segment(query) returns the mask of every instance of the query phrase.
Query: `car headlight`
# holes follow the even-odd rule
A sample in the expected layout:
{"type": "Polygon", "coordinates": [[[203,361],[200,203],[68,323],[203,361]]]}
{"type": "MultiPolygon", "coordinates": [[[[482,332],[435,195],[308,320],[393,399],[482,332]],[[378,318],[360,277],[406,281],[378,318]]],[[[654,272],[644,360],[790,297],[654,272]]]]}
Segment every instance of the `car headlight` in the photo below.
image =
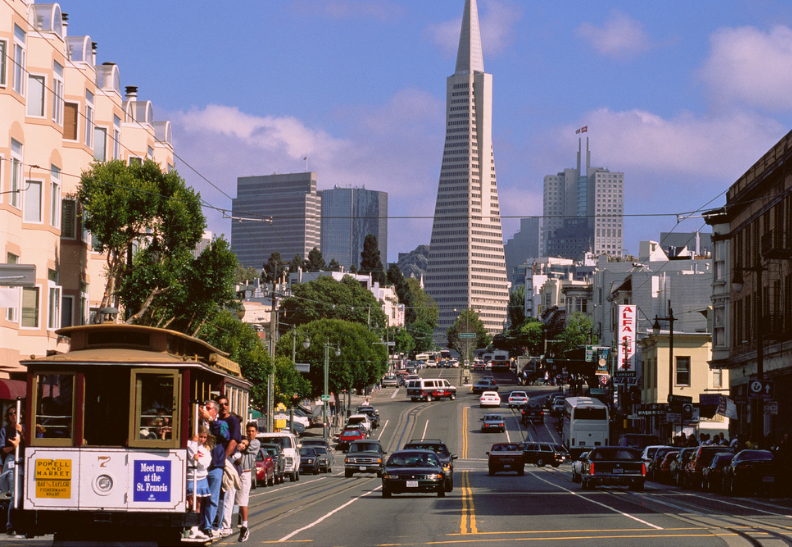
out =
{"type": "Polygon", "coordinates": [[[345,459],[345,464],[350,464],[355,463],[354,460],[352,460],[348,458],[345,459]]]}
{"type": "Polygon", "coordinates": [[[313,459],[309,459],[305,461],[307,462],[305,463],[313,463],[313,459]]]}
{"type": "Polygon", "coordinates": [[[383,474],[382,478],[385,479],[395,479],[398,477],[395,475],[389,474],[385,473],[387,474],[383,474]]]}

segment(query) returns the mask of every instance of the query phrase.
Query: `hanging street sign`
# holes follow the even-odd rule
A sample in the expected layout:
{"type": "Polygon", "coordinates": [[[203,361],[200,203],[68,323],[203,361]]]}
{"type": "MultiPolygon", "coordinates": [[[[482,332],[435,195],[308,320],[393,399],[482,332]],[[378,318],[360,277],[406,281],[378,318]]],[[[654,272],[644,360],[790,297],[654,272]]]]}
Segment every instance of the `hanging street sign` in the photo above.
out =
{"type": "Polygon", "coordinates": [[[458,333],[458,337],[464,339],[472,339],[476,338],[476,333],[458,333]]]}

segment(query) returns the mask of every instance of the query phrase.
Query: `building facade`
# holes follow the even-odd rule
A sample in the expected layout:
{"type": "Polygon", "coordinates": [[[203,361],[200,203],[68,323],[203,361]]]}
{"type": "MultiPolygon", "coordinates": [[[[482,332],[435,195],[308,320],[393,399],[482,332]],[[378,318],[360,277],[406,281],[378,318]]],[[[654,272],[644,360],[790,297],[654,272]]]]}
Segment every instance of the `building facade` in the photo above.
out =
{"type": "Polygon", "coordinates": [[[49,351],[66,351],[68,342],[56,334],[56,328],[88,323],[103,300],[105,258],[93,248],[90,234],[82,228],[76,195],[82,171],[90,168],[91,162],[117,159],[129,162],[153,159],[164,170],[174,169],[170,122],[155,120],[151,102],[137,98],[137,88],[129,86],[123,94],[119,67],[113,63],[97,64],[97,44],[86,34],[70,36],[67,19],[59,4],[41,4],[20,0],[8,0],[0,5],[0,196],[0,262],[35,266],[35,285],[2,289],[0,320],[0,379],[14,378],[25,369],[19,365],[20,357],[43,356],[49,351]]]}
{"type": "Polygon", "coordinates": [[[591,167],[588,137],[586,141],[585,168],[582,164],[582,139],[580,139],[576,168],[544,177],[543,196],[544,223],[542,233],[542,255],[578,259],[586,252],[617,257],[624,255],[623,234],[624,174],[599,167],[591,167]]]}
{"type": "Polygon", "coordinates": [[[520,229],[512,237],[508,239],[504,247],[505,258],[507,273],[513,286],[517,284],[515,277],[515,269],[529,259],[540,257],[540,239],[541,223],[539,218],[522,218],[520,221],[520,229]]]}
{"type": "Polygon", "coordinates": [[[359,268],[365,239],[367,235],[372,234],[377,237],[378,246],[384,267],[387,258],[388,218],[388,196],[386,192],[370,190],[363,188],[344,188],[336,186],[333,189],[318,191],[321,201],[321,250],[324,258],[327,263],[334,259],[347,270],[353,265],[359,268]]]}
{"type": "Polygon", "coordinates": [[[485,73],[484,68],[476,0],[466,0],[465,5],[455,73],[447,79],[446,136],[429,252],[428,268],[425,283],[426,290],[437,303],[439,310],[439,324],[435,334],[436,342],[444,343],[446,331],[456,320],[455,309],[475,309],[489,333],[501,332],[507,322],[508,289],[492,142],[492,75],[485,73]]]}
{"type": "Polygon", "coordinates": [[[296,254],[305,259],[314,247],[321,248],[321,204],[317,189],[317,177],[315,172],[302,173],[239,177],[237,181],[237,197],[232,200],[232,213],[231,246],[240,263],[245,267],[261,268],[273,252],[278,251],[285,262],[291,261],[296,254]]]}

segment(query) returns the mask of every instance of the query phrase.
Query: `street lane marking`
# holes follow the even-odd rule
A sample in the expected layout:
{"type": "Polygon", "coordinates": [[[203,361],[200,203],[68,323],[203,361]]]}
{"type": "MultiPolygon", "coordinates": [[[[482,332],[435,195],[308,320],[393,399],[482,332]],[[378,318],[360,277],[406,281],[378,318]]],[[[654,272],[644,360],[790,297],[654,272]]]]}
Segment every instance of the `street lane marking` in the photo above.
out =
{"type": "Polygon", "coordinates": [[[655,525],[624,512],[618,510],[606,504],[594,500],[587,496],[584,496],[538,476],[538,474],[534,472],[533,476],[538,479],[550,485],[565,491],[582,499],[601,506],[621,515],[646,525],[658,530],[663,530],[662,527],[655,525]]]}
{"type": "Polygon", "coordinates": [[[472,490],[470,486],[469,473],[466,471],[462,473],[462,511],[460,527],[460,535],[478,534],[476,523],[475,514],[475,509],[472,496],[472,490]]]}
{"type": "Polygon", "coordinates": [[[394,399],[399,392],[399,389],[401,389],[397,387],[393,394],[392,394],[390,398],[393,399],[394,399]]]}
{"type": "Polygon", "coordinates": [[[389,420],[386,420],[386,421],[382,427],[377,438],[380,440],[384,431],[387,426],[389,422],[389,420]]]}
{"type": "Polygon", "coordinates": [[[300,532],[307,530],[319,524],[331,516],[364,497],[382,488],[380,485],[372,490],[366,492],[356,497],[344,504],[326,514],[310,524],[291,533],[277,541],[282,542],[289,540],[300,532]]]}
{"type": "Polygon", "coordinates": [[[464,405],[463,409],[462,426],[462,459],[467,459],[467,452],[468,438],[467,423],[468,407],[464,405]]]}
{"type": "Polygon", "coordinates": [[[429,421],[427,420],[425,424],[425,426],[424,430],[422,434],[421,440],[423,441],[425,439],[429,421]]]}

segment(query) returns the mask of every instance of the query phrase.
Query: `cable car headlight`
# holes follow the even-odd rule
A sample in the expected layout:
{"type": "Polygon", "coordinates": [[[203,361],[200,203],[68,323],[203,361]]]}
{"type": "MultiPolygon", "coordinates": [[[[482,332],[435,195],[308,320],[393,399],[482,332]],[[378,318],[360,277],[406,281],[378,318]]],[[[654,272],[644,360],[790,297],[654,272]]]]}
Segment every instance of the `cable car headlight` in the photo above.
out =
{"type": "Polygon", "coordinates": [[[110,494],[114,486],[114,482],[113,477],[107,474],[103,474],[96,477],[93,482],[93,488],[96,493],[100,495],[106,495],[110,494]]]}

